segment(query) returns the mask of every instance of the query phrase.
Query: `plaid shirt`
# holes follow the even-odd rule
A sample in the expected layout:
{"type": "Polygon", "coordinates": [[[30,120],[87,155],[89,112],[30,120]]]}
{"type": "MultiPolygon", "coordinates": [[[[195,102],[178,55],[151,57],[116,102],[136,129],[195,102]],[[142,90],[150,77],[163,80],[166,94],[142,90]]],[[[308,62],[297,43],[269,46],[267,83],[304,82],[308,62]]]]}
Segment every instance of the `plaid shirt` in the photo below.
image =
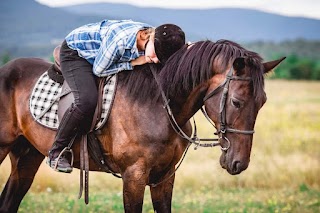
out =
{"type": "Polygon", "coordinates": [[[83,26],[74,30],[65,38],[68,45],[71,49],[77,50],[80,57],[84,58],[93,65],[93,73],[98,76],[102,77],[119,72],[123,70],[133,70],[130,61],[135,59],[144,54],[144,52],[139,52],[136,43],[137,32],[142,29],[151,28],[152,26],[144,23],[136,22],[129,20],[104,20],[104,21],[83,26]]]}

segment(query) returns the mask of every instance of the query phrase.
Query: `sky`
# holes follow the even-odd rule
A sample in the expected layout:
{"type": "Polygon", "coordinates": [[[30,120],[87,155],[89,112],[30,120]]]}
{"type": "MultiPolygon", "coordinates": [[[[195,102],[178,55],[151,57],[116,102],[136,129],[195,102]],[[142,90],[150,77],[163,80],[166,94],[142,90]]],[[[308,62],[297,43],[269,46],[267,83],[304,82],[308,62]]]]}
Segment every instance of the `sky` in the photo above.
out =
{"type": "Polygon", "coordinates": [[[226,7],[256,9],[267,12],[275,13],[288,16],[295,16],[311,18],[320,19],[320,0],[35,0],[43,4],[53,7],[65,6],[74,4],[87,3],[105,2],[114,3],[124,3],[133,5],[141,7],[158,7],[162,8],[183,9],[189,8],[190,9],[206,9],[226,7]]]}

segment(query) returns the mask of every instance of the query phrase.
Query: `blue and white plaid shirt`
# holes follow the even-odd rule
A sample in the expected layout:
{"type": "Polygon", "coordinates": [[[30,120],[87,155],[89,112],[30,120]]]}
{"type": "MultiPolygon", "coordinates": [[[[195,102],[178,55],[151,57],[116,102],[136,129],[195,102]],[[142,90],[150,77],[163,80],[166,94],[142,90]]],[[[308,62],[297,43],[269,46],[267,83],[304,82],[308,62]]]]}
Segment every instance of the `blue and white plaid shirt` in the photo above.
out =
{"type": "Polygon", "coordinates": [[[137,32],[140,30],[153,27],[147,24],[128,20],[104,20],[104,21],[96,23],[85,25],[74,30],[65,38],[68,45],[72,50],[77,50],[80,57],[84,58],[93,65],[93,73],[98,76],[102,77],[125,70],[132,70],[133,68],[129,62],[144,54],[144,52],[139,52],[136,43],[137,32]]]}

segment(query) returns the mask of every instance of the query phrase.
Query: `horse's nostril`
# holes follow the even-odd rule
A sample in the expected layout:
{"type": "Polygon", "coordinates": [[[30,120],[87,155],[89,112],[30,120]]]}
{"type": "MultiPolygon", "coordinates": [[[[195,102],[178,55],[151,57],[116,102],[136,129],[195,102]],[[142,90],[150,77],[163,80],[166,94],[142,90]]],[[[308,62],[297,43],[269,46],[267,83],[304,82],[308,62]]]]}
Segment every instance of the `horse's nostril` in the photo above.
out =
{"type": "Polygon", "coordinates": [[[234,161],[232,165],[232,169],[233,173],[239,173],[241,170],[240,166],[240,164],[241,166],[240,161],[234,161]]]}

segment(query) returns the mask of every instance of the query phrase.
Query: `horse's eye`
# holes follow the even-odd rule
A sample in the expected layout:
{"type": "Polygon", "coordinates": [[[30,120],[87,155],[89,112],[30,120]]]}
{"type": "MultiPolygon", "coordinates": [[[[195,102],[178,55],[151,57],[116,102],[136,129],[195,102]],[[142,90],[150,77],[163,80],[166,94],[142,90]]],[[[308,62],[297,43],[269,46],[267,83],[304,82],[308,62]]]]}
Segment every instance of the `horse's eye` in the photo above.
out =
{"type": "Polygon", "coordinates": [[[234,107],[238,109],[242,106],[241,105],[240,101],[233,99],[231,99],[231,102],[234,107]]]}

